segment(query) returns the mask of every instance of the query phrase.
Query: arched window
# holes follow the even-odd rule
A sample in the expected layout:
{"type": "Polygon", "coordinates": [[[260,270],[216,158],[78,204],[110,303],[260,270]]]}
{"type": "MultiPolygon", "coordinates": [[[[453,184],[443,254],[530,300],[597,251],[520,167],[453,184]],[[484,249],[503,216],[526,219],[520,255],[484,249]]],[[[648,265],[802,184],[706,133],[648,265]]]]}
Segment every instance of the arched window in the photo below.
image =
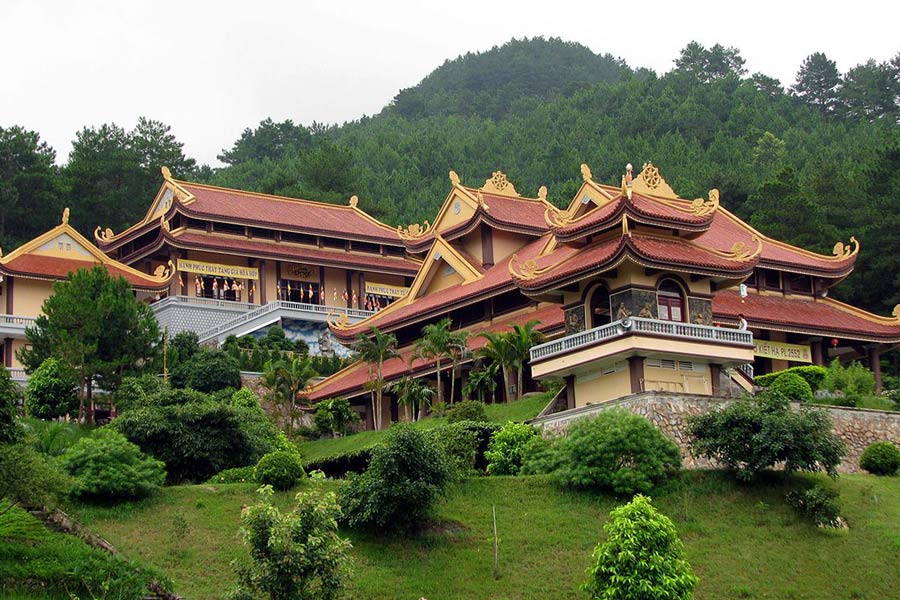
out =
{"type": "Polygon", "coordinates": [[[685,305],[684,300],[680,286],[674,281],[670,279],[664,279],[660,283],[657,289],[658,319],[673,321],[685,321],[685,305]]]}
{"type": "Polygon", "coordinates": [[[611,322],[610,303],[609,290],[604,286],[598,286],[592,293],[589,306],[590,310],[589,316],[591,328],[602,326],[611,322]]]}

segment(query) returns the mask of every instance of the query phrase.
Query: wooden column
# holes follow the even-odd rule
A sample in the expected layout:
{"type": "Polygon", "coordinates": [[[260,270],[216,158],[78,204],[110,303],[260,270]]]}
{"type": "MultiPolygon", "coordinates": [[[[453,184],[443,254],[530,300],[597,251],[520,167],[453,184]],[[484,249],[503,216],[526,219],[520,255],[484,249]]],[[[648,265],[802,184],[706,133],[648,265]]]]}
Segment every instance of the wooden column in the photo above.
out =
{"type": "Polygon", "coordinates": [[[869,366],[874,375],[875,381],[875,395],[881,395],[883,387],[880,360],[880,350],[876,347],[868,349],[869,366]]]}
{"type": "Polygon", "coordinates": [[[265,275],[266,269],[266,261],[261,259],[258,266],[259,272],[258,286],[257,293],[260,305],[266,305],[266,279],[265,275]]]}
{"type": "Polygon", "coordinates": [[[4,363],[7,368],[12,368],[13,346],[13,338],[4,338],[4,363]]]}
{"type": "Polygon", "coordinates": [[[355,308],[363,308],[365,301],[364,302],[365,294],[365,272],[359,272],[358,279],[359,279],[358,284],[359,289],[358,292],[358,306],[355,308]]]}
{"type": "Polygon", "coordinates": [[[631,385],[631,393],[637,393],[643,391],[644,373],[644,358],[639,356],[635,356],[627,358],[628,362],[631,385]]]}
{"type": "Polygon", "coordinates": [[[6,277],[6,314],[10,315],[14,314],[14,277],[6,277]]]}
{"type": "Polygon", "coordinates": [[[822,338],[810,338],[811,354],[812,360],[814,365],[823,366],[825,365],[823,346],[823,342],[822,338]]]}
{"type": "Polygon", "coordinates": [[[481,229],[482,253],[482,263],[485,268],[489,268],[494,266],[494,259],[492,235],[492,228],[482,224],[481,229]]]}
{"type": "Polygon", "coordinates": [[[575,408],[576,404],[575,393],[575,375],[569,375],[564,378],[566,389],[566,409],[571,409],[575,408]]]}
{"type": "Polygon", "coordinates": [[[720,375],[721,377],[721,365],[717,364],[709,364],[710,371],[712,396],[720,396],[721,394],[720,375]]]}
{"type": "MultiPolygon", "coordinates": [[[[181,294],[181,273],[176,271],[176,276],[171,279],[169,286],[168,295],[171,296],[176,296],[181,294]]],[[[169,255],[169,260],[177,266],[179,258],[178,250],[170,250],[169,255]]],[[[152,274],[148,260],[147,273],[152,274]]]]}
{"type": "Polygon", "coordinates": [[[352,293],[353,289],[352,282],[352,275],[350,269],[345,272],[346,276],[345,281],[345,289],[347,294],[346,307],[348,308],[352,308],[352,293]]]}
{"type": "Polygon", "coordinates": [[[323,305],[327,304],[327,292],[325,288],[325,267],[320,265],[319,270],[319,297],[316,302],[323,305]]]}

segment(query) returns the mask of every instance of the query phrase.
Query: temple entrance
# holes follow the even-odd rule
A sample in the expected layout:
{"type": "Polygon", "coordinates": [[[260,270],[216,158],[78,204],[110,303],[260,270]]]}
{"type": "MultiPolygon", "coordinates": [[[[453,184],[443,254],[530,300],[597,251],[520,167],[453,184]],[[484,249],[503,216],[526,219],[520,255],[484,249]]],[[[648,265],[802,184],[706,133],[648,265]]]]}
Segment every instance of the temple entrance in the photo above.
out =
{"type": "Polygon", "coordinates": [[[611,314],[609,291],[605,286],[601,285],[594,290],[591,296],[589,307],[590,322],[588,327],[593,328],[608,324],[612,321],[611,314]]]}

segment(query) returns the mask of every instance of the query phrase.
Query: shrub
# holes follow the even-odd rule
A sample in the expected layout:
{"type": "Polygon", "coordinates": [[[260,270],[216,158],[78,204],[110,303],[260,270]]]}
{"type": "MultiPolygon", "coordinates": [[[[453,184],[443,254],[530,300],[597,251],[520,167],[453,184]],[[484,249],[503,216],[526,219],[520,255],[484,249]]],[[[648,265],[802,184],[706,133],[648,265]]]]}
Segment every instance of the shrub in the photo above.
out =
{"type": "Polygon", "coordinates": [[[152,398],[166,389],[166,384],[160,377],[150,374],[137,377],[125,377],[113,396],[113,403],[119,413],[128,410],[145,406],[152,403],[152,398]]]}
{"type": "Polygon", "coordinates": [[[435,502],[450,481],[452,474],[440,450],[427,434],[404,424],[391,426],[384,441],[373,449],[369,466],[363,475],[351,475],[342,491],[341,502],[348,523],[355,527],[366,527],[378,530],[408,532],[421,525],[429,516],[435,502]]]}
{"type": "Polygon", "coordinates": [[[443,452],[449,466],[452,470],[455,478],[462,478],[474,472],[476,458],[478,450],[478,441],[476,432],[465,427],[465,421],[437,427],[426,432],[443,452]]]}
{"type": "Polygon", "coordinates": [[[453,423],[461,421],[471,421],[475,422],[488,421],[483,403],[476,400],[465,400],[450,408],[446,415],[448,423],[453,423]]]}
{"type": "Polygon", "coordinates": [[[72,368],[65,363],[55,358],[46,358],[30,377],[25,394],[25,403],[29,414],[42,419],[53,419],[78,410],[78,377],[72,368]]]}
{"type": "Polygon", "coordinates": [[[239,588],[228,597],[234,600],[265,597],[275,600],[333,600],[341,597],[349,575],[350,542],[338,536],[337,523],[342,513],[334,493],[313,489],[296,495],[296,508],[289,514],[283,514],[271,503],[272,489],[265,486],[260,489],[260,502],[244,510],[241,516],[241,534],[245,544],[249,547],[250,563],[237,569],[239,588]]]}
{"type": "Polygon", "coordinates": [[[81,425],[75,422],[47,421],[32,418],[25,421],[26,426],[32,446],[40,453],[50,456],[59,456],[63,454],[81,438],[90,434],[91,428],[85,425],[81,425]]]}
{"type": "Polygon", "coordinates": [[[870,395],[874,393],[875,386],[874,375],[871,371],[856,361],[845,368],[836,357],[829,366],[822,386],[830,391],[842,391],[846,393],[855,393],[861,395],[870,395]]]}
{"type": "Polygon", "coordinates": [[[797,374],[806,381],[814,392],[822,387],[828,371],[825,367],[816,365],[807,365],[805,366],[795,367],[759,376],[755,378],[756,384],[764,387],[768,387],[781,375],[787,373],[797,374]]]}
{"type": "Polygon", "coordinates": [[[684,557],[684,550],[672,521],[653,507],[649,498],[638,494],[630,503],[615,509],[610,513],[610,520],[603,526],[609,537],[595,548],[592,558],[592,564],[588,571],[589,579],[583,587],[594,599],[613,600],[689,600],[692,596],[692,591],[698,581],[684,557]]]}
{"type": "Polygon", "coordinates": [[[224,469],[255,464],[263,455],[276,449],[279,431],[268,419],[260,407],[245,409],[226,403],[214,402],[199,394],[198,400],[177,404],[150,406],[126,412],[114,421],[112,426],[147,453],[165,462],[171,482],[192,481],[204,481],[224,469]]]}
{"type": "Polygon", "coordinates": [[[21,427],[18,422],[16,406],[17,402],[21,395],[19,386],[11,379],[8,369],[4,366],[0,365],[0,445],[12,443],[20,439],[22,432],[21,427]]]}
{"type": "Polygon", "coordinates": [[[794,413],[785,399],[777,394],[762,393],[754,400],[741,400],[720,411],[715,411],[690,418],[688,422],[691,451],[696,456],[703,456],[716,461],[733,472],[739,480],[748,481],[757,473],[783,462],[784,471],[824,471],[833,477],[846,451],[843,443],[832,431],[832,421],[824,410],[803,407],[794,413]]]}
{"type": "Polygon", "coordinates": [[[900,469],[900,450],[892,443],[885,441],[881,441],[868,445],[861,455],[859,463],[861,468],[875,475],[885,475],[889,476],[897,474],[900,469]]]}
{"type": "Polygon", "coordinates": [[[78,497],[91,499],[106,498],[121,499],[146,497],[164,483],[166,475],[165,466],[162,462],[144,455],[136,445],[130,442],[121,434],[111,429],[102,428],[96,430],[88,437],[83,438],[68,450],[62,459],[65,467],[75,480],[72,494],[78,497]]]}
{"type": "Polygon", "coordinates": [[[787,398],[792,401],[807,403],[813,402],[815,399],[812,389],[808,382],[799,375],[795,373],[785,372],[775,379],[768,390],[773,393],[781,393],[787,398]]]}
{"type": "Polygon", "coordinates": [[[488,450],[484,453],[488,462],[487,471],[490,475],[517,475],[522,465],[522,449],[531,438],[541,434],[531,425],[508,422],[493,434],[488,450]]]}
{"type": "Polygon", "coordinates": [[[895,410],[900,410],[900,390],[896,389],[892,389],[890,390],[886,390],[882,393],[882,397],[893,403],[895,410]]]}
{"type": "Polygon", "coordinates": [[[609,410],[602,413],[595,418],[578,420],[571,425],[567,436],[556,440],[550,451],[554,478],[563,485],[585,489],[608,489],[618,494],[631,495],[637,492],[647,492],[659,481],[678,471],[681,465],[679,448],[647,419],[624,410],[609,410]]]}
{"type": "Polygon", "coordinates": [[[241,387],[239,362],[235,358],[223,351],[217,350],[201,350],[173,370],[171,380],[173,387],[182,388],[190,388],[202,392],[208,393],[230,387],[237,389],[241,387]]]}
{"type": "Polygon", "coordinates": [[[317,470],[323,472],[328,478],[340,478],[352,473],[362,474],[367,469],[371,460],[372,448],[363,448],[365,449],[354,450],[322,458],[306,461],[305,468],[310,472],[317,470]]]}
{"type": "Polygon", "coordinates": [[[253,391],[247,388],[243,388],[236,391],[231,395],[230,401],[235,407],[246,409],[257,409],[260,405],[259,398],[253,391]]]}
{"type": "Polygon", "coordinates": [[[291,489],[306,476],[298,453],[281,450],[265,454],[257,464],[254,471],[255,480],[261,484],[270,485],[275,489],[281,491],[291,489]]]}
{"type": "Polygon", "coordinates": [[[319,402],[314,416],[314,420],[316,427],[320,434],[333,436],[342,435],[349,433],[352,427],[359,419],[357,412],[353,409],[349,401],[345,399],[330,399],[319,402]]]}
{"type": "Polygon", "coordinates": [[[786,496],[787,503],[795,508],[801,515],[816,525],[826,527],[840,527],[839,513],[840,509],[836,501],[839,492],[817,485],[802,491],[791,491],[786,496]]]}
{"type": "Polygon", "coordinates": [[[256,482],[255,475],[256,466],[241,467],[226,469],[211,477],[206,483],[211,484],[251,483],[256,482]]]}

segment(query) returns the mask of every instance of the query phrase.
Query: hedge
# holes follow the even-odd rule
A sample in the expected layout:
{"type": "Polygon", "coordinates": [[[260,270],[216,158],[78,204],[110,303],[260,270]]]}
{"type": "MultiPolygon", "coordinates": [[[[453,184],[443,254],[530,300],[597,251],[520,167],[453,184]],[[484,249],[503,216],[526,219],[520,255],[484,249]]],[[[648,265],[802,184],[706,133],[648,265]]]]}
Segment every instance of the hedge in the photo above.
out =
{"type": "Polygon", "coordinates": [[[815,365],[801,366],[795,367],[755,377],[755,383],[760,386],[764,387],[768,387],[781,375],[787,373],[795,373],[807,381],[814,392],[820,388],[825,378],[828,371],[826,367],[815,365]]]}

